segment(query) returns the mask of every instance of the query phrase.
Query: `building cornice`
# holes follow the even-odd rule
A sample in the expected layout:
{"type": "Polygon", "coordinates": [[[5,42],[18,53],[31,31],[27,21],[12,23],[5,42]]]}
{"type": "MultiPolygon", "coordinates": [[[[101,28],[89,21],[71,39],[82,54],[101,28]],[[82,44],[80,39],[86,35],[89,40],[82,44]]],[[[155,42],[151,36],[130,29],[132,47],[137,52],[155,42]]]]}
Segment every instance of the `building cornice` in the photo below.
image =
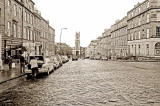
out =
{"type": "Polygon", "coordinates": [[[142,5],[148,1],[149,0],[146,0],[140,3],[138,3],[133,7],[135,8],[133,8],[129,11],[126,13],[128,14],[141,5],[142,5]]]}
{"type": "Polygon", "coordinates": [[[128,26],[129,25],[124,25],[126,26],[123,26],[117,29],[111,31],[111,33],[112,33],[119,30],[124,28],[128,26]]]}

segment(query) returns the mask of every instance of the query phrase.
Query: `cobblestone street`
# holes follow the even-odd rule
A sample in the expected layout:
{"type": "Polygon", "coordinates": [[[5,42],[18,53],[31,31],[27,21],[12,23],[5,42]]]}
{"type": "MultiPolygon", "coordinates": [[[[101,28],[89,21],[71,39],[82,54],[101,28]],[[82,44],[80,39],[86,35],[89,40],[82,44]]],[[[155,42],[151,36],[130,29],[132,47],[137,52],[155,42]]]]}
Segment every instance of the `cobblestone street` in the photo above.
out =
{"type": "Polygon", "coordinates": [[[37,79],[30,79],[26,80],[19,84],[7,90],[0,94],[0,105],[3,106],[160,106],[160,63],[155,63],[121,62],[109,61],[87,60],[80,60],[78,61],[71,61],[65,64],[60,68],[53,73],[48,76],[43,76],[37,79]]]}

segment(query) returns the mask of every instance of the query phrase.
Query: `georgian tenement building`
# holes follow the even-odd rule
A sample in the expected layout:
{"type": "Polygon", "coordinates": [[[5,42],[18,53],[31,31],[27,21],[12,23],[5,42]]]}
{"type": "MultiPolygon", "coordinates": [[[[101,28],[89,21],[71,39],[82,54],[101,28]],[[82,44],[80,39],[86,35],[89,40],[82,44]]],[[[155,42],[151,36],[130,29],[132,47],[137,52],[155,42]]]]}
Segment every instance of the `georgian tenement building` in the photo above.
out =
{"type": "Polygon", "coordinates": [[[49,37],[48,39],[49,33],[49,22],[42,18],[41,23],[41,35],[42,49],[42,53],[43,55],[48,56],[49,54],[49,48],[48,44],[49,42],[48,41],[49,37]]]}
{"type": "Polygon", "coordinates": [[[97,38],[98,42],[97,40],[96,53],[96,55],[101,55],[99,56],[103,57],[105,56],[105,52],[104,45],[105,47],[104,37],[104,33],[102,33],[102,35],[97,38]]]}
{"type": "Polygon", "coordinates": [[[48,37],[49,45],[49,56],[54,55],[55,55],[55,46],[52,44],[55,44],[55,39],[54,41],[55,37],[55,31],[50,25],[49,28],[49,39],[48,37]]]}
{"type": "Polygon", "coordinates": [[[111,30],[109,29],[105,29],[101,36],[99,36],[96,40],[92,40],[90,44],[86,49],[85,55],[87,56],[85,57],[94,57],[98,55],[102,57],[100,58],[104,58],[108,57],[106,58],[111,58],[111,30]]]}
{"type": "Polygon", "coordinates": [[[133,56],[144,56],[153,57],[160,56],[160,0],[145,0],[144,2],[140,3],[139,3],[131,10],[127,13],[128,20],[128,38],[129,54],[133,56]]]}
{"type": "Polygon", "coordinates": [[[103,48],[105,52],[105,55],[104,53],[105,57],[110,58],[111,58],[111,30],[109,29],[105,29],[104,32],[104,38],[103,42],[104,44],[103,48]]]}
{"type": "MultiPolygon", "coordinates": [[[[98,43],[98,46],[96,50],[94,50],[94,51],[99,52],[104,51],[108,47],[105,47],[104,42],[109,42],[110,41],[111,43],[111,54],[112,59],[114,59],[129,56],[135,56],[154,57],[160,57],[160,0],[145,0],[145,1],[134,6],[134,8],[130,10],[124,18],[120,20],[116,21],[116,23],[115,24],[111,26],[111,38],[110,40],[108,39],[105,41],[104,41],[105,37],[100,37],[98,38],[103,38],[99,41],[104,43],[98,43]]],[[[94,52],[93,51],[90,51],[90,52],[94,52]]]]}
{"type": "Polygon", "coordinates": [[[88,47],[87,48],[85,53],[86,57],[94,57],[96,54],[96,48],[98,40],[92,40],[88,47]]]}
{"type": "Polygon", "coordinates": [[[95,52],[94,52],[96,57],[96,55],[102,55],[103,53],[101,52],[103,52],[102,48],[103,44],[102,45],[102,40],[103,36],[102,38],[103,35],[102,35],[100,36],[96,39],[96,41],[95,52]]]}
{"type": "Polygon", "coordinates": [[[55,34],[55,30],[49,26],[49,22],[45,20],[37,9],[35,9],[35,3],[31,0],[0,0],[0,32],[2,36],[2,55],[3,59],[7,59],[5,58],[9,55],[13,56],[18,54],[18,48],[22,47],[22,46],[26,47],[27,51],[29,55],[42,55],[42,54],[46,56],[50,54],[49,53],[53,52],[54,55],[55,51],[54,46],[55,34]],[[52,52],[51,50],[52,48],[52,52]]]}
{"type": "Polygon", "coordinates": [[[126,57],[127,55],[127,48],[128,50],[127,45],[127,17],[124,17],[123,19],[116,21],[116,22],[115,24],[111,26],[111,38],[112,42],[111,40],[112,51],[111,49],[112,56],[110,56],[114,59],[115,58],[119,58],[126,57]]]}
{"type": "MultiPolygon", "coordinates": [[[[40,23],[37,23],[37,14],[34,8],[34,4],[33,1],[27,0],[25,0],[23,4],[24,4],[23,13],[23,46],[25,46],[26,47],[28,52],[30,53],[28,54],[33,54],[31,55],[37,54],[35,42],[38,40],[34,39],[37,37],[35,36],[39,37],[35,34],[37,33],[35,29],[38,29],[38,24],[40,23]]],[[[38,19],[40,20],[39,17],[38,19]]]]}
{"type": "Polygon", "coordinates": [[[35,10],[34,13],[33,20],[31,15],[31,21],[33,21],[34,25],[33,23],[34,27],[33,25],[33,31],[31,32],[32,36],[31,40],[32,38],[33,41],[34,46],[35,44],[34,48],[35,46],[35,54],[37,55],[41,55],[42,53],[42,47],[41,38],[40,40],[42,32],[41,31],[41,25],[42,27],[41,22],[41,18],[42,20],[40,12],[37,10],[35,10]]]}
{"type": "Polygon", "coordinates": [[[17,47],[22,45],[22,39],[23,37],[22,30],[23,32],[22,25],[23,20],[22,15],[23,17],[22,12],[23,5],[22,2],[19,0],[20,1],[16,0],[0,0],[3,1],[4,5],[4,26],[3,33],[4,33],[2,37],[2,51],[3,57],[5,60],[7,56],[10,55],[14,55],[18,52],[12,49],[14,49],[19,48],[17,47]]]}

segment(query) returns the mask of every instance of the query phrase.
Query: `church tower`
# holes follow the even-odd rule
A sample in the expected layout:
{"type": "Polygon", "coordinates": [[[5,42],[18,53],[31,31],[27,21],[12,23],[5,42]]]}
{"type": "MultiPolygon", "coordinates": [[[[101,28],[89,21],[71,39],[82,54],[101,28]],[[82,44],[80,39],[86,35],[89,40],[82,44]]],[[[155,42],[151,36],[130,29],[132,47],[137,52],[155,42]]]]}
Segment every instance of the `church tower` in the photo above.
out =
{"type": "Polygon", "coordinates": [[[75,39],[75,53],[73,53],[77,56],[80,56],[80,32],[76,32],[75,39]]]}

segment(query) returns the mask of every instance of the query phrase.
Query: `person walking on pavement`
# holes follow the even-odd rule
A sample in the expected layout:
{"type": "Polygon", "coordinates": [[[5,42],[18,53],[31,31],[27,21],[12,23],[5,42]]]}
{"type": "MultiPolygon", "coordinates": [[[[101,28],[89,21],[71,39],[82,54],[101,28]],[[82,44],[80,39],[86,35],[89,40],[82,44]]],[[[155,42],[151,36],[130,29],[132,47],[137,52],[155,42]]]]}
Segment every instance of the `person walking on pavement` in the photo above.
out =
{"type": "Polygon", "coordinates": [[[25,59],[23,55],[23,53],[20,57],[20,69],[22,74],[25,73],[25,59]]]}
{"type": "Polygon", "coordinates": [[[37,76],[38,68],[37,59],[34,57],[33,57],[30,62],[32,71],[32,76],[35,77],[37,76]]]}
{"type": "Polygon", "coordinates": [[[8,56],[8,60],[9,70],[12,70],[12,60],[11,56],[8,56]]]}

